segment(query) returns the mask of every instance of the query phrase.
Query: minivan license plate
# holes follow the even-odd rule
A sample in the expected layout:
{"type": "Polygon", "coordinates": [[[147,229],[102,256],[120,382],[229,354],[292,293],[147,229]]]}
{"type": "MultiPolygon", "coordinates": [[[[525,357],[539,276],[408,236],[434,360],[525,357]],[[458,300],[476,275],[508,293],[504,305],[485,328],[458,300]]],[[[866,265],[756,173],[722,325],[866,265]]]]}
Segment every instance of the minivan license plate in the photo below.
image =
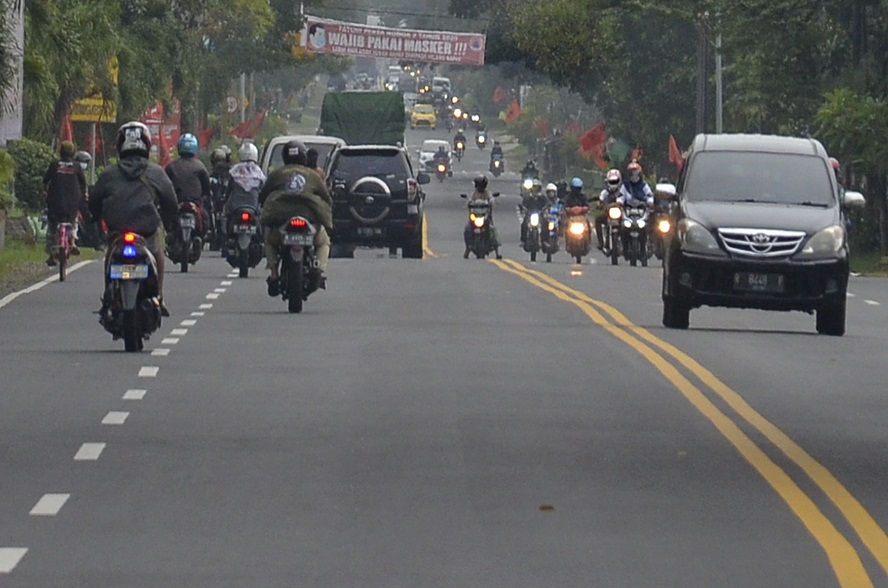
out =
{"type": "Polygon", "coordinates": [[[784,276],[780,274],[743,272],[736,272],[734,275],[734,287],[735,291],[754,292],[777,293],[783,293],[785,289],[784,276]]]}

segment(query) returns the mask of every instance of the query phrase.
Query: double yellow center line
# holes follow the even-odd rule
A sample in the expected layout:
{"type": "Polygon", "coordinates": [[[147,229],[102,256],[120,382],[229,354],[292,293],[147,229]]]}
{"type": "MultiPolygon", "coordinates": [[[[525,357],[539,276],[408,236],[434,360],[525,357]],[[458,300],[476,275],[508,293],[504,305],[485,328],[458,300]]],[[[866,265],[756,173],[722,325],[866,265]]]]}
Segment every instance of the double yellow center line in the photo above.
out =
{"type": "Polygon", "coordinates": [[[678,370],[679,365],[695,376],[703,386],[732,409],[737,416],[761,434],[803,471],[836,507],[884,571],[888,574],[888,536],[861,504],[837,478],[776,426],[755,410],[738,394],[695,360],[672,345],[631,322],[616,308],[586,295],[539,271],[531,270],[512,260],[490,260],[498,267],[561,299],[578,307],[596,324],[635,350],[660,372],[697,410],[703,414],[758,472],[785,502],[824,550],[842,588],[863,588],[874,586],[856,549],[790,476],[751,439],[730,416],[717,407],[702,390],[678,370]]]}

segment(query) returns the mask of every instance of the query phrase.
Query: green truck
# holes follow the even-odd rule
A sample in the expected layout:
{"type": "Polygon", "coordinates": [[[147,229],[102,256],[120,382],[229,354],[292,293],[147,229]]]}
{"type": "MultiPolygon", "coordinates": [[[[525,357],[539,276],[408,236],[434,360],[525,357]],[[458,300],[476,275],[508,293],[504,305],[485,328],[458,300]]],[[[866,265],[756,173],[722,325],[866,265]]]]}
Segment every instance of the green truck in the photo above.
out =
{"type": "Polygon", "coordinates": [[[393,145],[403,145],[406,125],[403,97],[399,92],[328,92],[323,98],[319,134],[342,138],[348,145],[374,144],[393,145]]]}

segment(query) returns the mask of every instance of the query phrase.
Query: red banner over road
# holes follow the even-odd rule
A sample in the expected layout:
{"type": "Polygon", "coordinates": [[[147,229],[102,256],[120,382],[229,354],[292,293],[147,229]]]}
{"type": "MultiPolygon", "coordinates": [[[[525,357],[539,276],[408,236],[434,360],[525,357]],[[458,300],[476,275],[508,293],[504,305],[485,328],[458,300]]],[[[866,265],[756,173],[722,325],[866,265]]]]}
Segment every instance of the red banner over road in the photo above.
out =
{"type": "Polygon", "coordinates": [[[485,35],[481,34],[379,27],[308,17],[301,38],[307,51],[327,54],[389,58],[398,60],[476,65],[484,65],[485,35]]]}

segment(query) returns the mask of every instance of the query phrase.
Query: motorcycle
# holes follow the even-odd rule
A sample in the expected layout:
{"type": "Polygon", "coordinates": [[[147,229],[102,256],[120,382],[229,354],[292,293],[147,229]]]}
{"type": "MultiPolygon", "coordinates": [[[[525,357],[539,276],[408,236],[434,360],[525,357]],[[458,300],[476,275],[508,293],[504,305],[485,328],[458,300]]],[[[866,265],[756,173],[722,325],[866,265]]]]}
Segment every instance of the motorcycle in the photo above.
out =
{"type": "Polygon", "coordinates": [[[563,207],[560,201],[556,201],[549,205],[545,211],[545,225],[542,233],[541,244],[541,249],[546,255],[546,261],[551,262],[553,254],[560,250],[559,244],[561,219],[563,207]]]}
{"type": "Polygon", "coordinates": [[[615,266],[619,264],[619,258],[622,253],[622,243],[621,234],[622,228],[623,210],[620,204],[614,203],[607,206],[606,215],[607,215],[606,230],[604,234],[605,243],[603,245],[603,253],[610,258],[611,264],[615,266]]]}
{"type": "Polygon", "coordinates": [[[250,268],[255,268],[263,256],[263,243],[259,226],[258,211],[253,208],[244,206],[231,211],[227,224],[227,237],[228,243],[226,249],[228,263],[239,270],[239,278],[248,278],[250,268]]]}
{"type": "Polygon", "coordinates": [[[575,258],[578,264],[582,263],[582,258],[590,253],[591,247],[591,235],[590,224],[587,217],[589,206],[574,206],[566,208],[567,219],[565,237],[565,249],[571,256],[575,258]]]}
{"type": "Polygon", "coordinates": [[[435,171],[436,169],[436,176],[439,181],[443,182],[445,178],[452,174],[448,169],[447,163],[440,161],[436,163],[435,171]]]}
{"type": "Polygon", "coordinates": [[[320,268],[314,244],[316,229],[307,218],[297,216],[292,218],[278,229],[281,233],[281,245],[278,251],[281,265],[279,286],[282,299],[288,302],[288,312],[293,313],[301,313],[303,304],[312,293],[322,286],[320,268]]]}
{"type": "Polygon", "coordinates": [[[487,141],[487,136],[486,132],[482,131],[477,133],[475,139],[477,147],[482,150],[486,147],[487,141]]]}
{"type": "Polygon", "coordinates": [[[492,174],[496,177],[499,177],[504,171],[504,159],[502,154],[492,154],[489,169],[492,174]]]}
{"type": "Polygon", "coordinates": [[[648,235],[649,231],[649,209],[645,206],[627,206],[624,211],[623,228],[623,243],[625,256],[628,260],[630,265],[634,267],[640,262],[642,266],[647,266],[648,260],[650,256],[648,235]]]}
{"type": "Polygon", "coordinates": [[[227,186],[221,178],[214,175],[210,175],[211,192],[212,214],[210,215],[209,242],[209,247],[210,251],[220,251],[224,245],[228,237],[226,229],[224,206],[224,198],[227,186]]]}
{"type": "Polygon", "coordinates": [[[56,224],[56,242],[51,247],[50,255],[57,261],[59,270],[59,281],[65,281],[69,259],[73,248],[74,241],[73,234],[73,223],[61,222],[56,224]]]}
{"type": "Polygon", "coordinates": [[[462,161],[461,160],[464,154],[465,148],[465,143],[462,141],[456,141],[454,150],[458,161],[462,161]]]}
{"type": "MultiPolygon", "coordinates": [[[[469,242],[469,248],[475,255],[477,259],[482,259],[494,251],[494,237],[492,228],[490,224],[490,220],[492,209],[492,199],[488,200],[473,200],[468,203],[471,232],[469,242]]],[[[492,198],[497,198],[500,194],[497,192],[492,194],[492,198]]],[[[460,194],[461,198],[466,199],[469,197],[465,194],[460,194]]]]}
{"type": "Polygon", "coordinates": [[[665,250],[665,243],[672,229],[672,226],[669,202],[658,199],[655,205],[655,209],[652,218],[651,241],[651,247],[653,255],[660,261],[664,260],[665,250]]]}
{"type": "Polygon", "coordinates": [[[132,232],[123,232],[112,239],[105,267],[105,290],[102,309],[99,313],[99,323],[112,335],[114,340],[123,338],[126,352],[142,351],[145,340],[161,326],[161,312],[158,290],[157,268],[155,259],[142,236],[132,232]]]}
{"type": "Polygon", "coordinates": [[[526,227],[524,236],[523,249],[530,254],[530,262],[536,262],[537,254],[542,248],[541,223],[542,221],[543,211],[538,209],[526,209],[522,206],[519,206],[519,219],[522,224],[526,221],[526,227]]]}
{"type": "Polygon", "coordinates": [[[201,212],[196,203],[186,200],[181,203],[178,211],[176,228],[167,235],[167,255],[173,263],[179,264],[182,273],[187,273],[189,264],[195,264],[200,258],[203,242],[200,236],[202,228],[201,212]]]}

